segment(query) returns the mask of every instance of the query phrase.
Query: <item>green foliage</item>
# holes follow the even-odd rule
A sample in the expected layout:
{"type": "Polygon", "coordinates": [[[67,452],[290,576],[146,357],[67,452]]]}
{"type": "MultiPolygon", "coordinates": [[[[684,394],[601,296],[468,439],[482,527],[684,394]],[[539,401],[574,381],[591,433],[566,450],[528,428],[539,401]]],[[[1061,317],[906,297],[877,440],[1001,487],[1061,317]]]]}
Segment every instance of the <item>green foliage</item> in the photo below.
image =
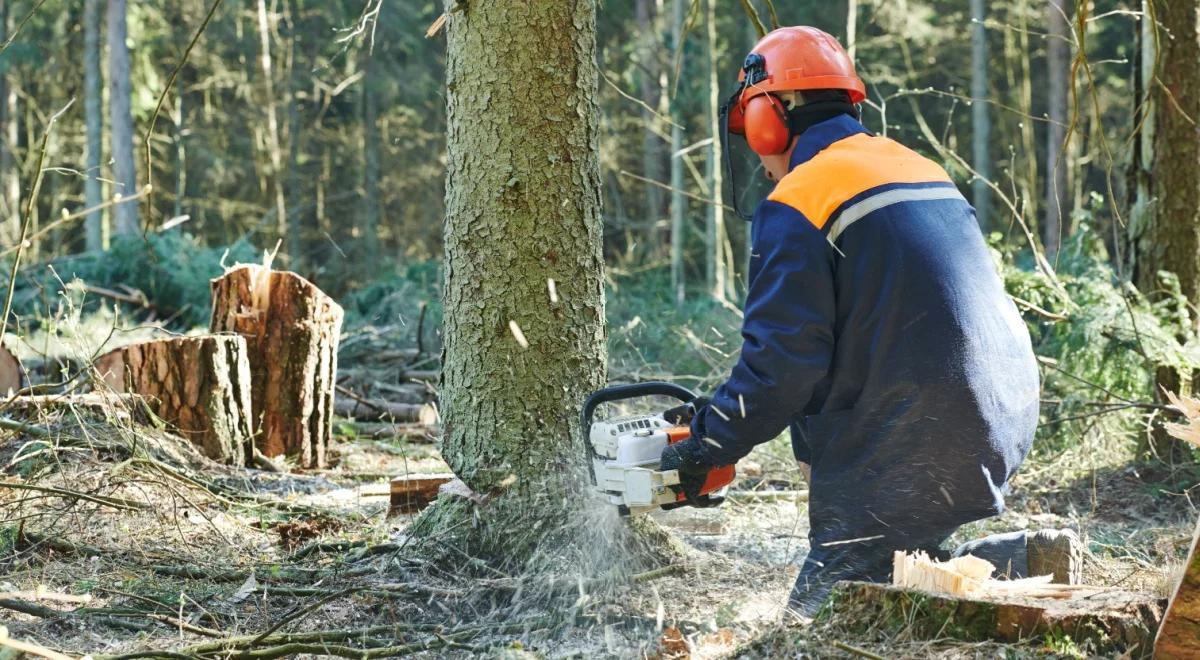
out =
{"type": "Polygon", "coordinates": [[[1057,275],[1066,297],[1042,274],[1028,265],[1021,266],[1010,254],[1002,266],[1006,286],[1011,294],[1045,309],[1066,314],[1067,320],[1055,321],[1033,312],[1025,313],[1035,350],[1043,365],[1043,418],[1040,447],[1053,452],[1064,448],[1081,435],[1094,430],[1128,434],[1144,422],[1146,411],[1126,404],[1155,402],[1155,371],[1161,364],[1187,372],[1200,366],[1196,335],[1191,326],[1189,309],[1179,290],[1178,279],[1164,274],[1164,288],[1175,293],[1153,304],[1130,284],[1121,280],[1111,268],[1103,243],[1088,224],[1082,224],[1064,246],[1057,263],[1057,275]]]}
{"type": "MultiPolygon", "coordinates": [[[[63,258],[44,266],[26,268],[18,278],[20,292],[15,301],[17,313],[30,318],[37,318],[56,308],[58,295],[74,279],[89,285],[111,289],[125,286],[142,291],[154,305],[158,318],[180,328],[208,325],[210,310],[210,280],[223,272],[222,265],[255,261],[257,255],[248,243],[240,242],[228,247],[206,247],[195,236],[177,232],[116,240],[109,251],[63,258]]],[[[93,311],[101,305],[111,307],[113,301],[94,295],[72,296],[82,311],[93,311]]]]}

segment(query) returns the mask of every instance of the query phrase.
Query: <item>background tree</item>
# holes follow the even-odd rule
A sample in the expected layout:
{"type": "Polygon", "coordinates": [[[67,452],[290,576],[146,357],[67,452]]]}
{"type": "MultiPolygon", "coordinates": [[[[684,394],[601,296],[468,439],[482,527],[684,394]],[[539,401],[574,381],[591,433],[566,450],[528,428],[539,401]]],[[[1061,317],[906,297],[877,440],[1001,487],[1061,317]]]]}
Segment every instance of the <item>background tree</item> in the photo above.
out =
{"type": "Polygon", "coordinates": [[[985,24],[986,9],[984,0],[971,0],[972,36],[971,81],[972,153],[972,165],[976,173],[972,183],[972,202],[975,207],[979,224],[986,231],[991,229],[990,211],[991,201],[991,191],[989,184],[992,174],[990,150],[991,132],[991,122],[989,108],[989,91],[988,72],[991,66],[988,54],[987,32],[985,24]]]}
{"type": "MultiPolygon", "coordinates": [[[[138,193],[134,155],[134,135],[131,102],[131,74],[129,54],[127,43],[127,9],[125,0],[108,0],[107,11],[107,25],[110,120],[110,139],[113,164],[114,193],[127,197],[138,193]]],[[[114,232],[119,235],[132,235],[140,233],[138,204],[126,203],[113,206],[114,232]]]]}
{"type": "MultiPolygon", "coordinates": [[[[83,19],[85,36],[84,57],[85,82],[84,91],[87,142],[86,147],[86,168],[83,174],[85,178],[85,204],[89,207],[96,207],[102,200],[101,182],[101,159],[103,140],[102,100],[101,84],[100,10],[101,0],[86,0],[83,19]]],[[[86,219],[86,250],[100,250],[106,245],[102,210],[97,210],[90,213],[86,219]]]]}
{"type": "Polygon", "coordinates": [[[1070,51],[1068,27],[1069,6],[1066,0],[1047,0],[1047,62],[1048,118],[1046,144],[1045,212],[1043,226],[1044,234],[1043,238],[1047,254],[1053,258],[1059,250],[1064,232],[1069,229],[1069,213],[1064,212],[1064,203],[1068,198],[1068,163],[1063,162],[1063,157],[1067,152],[1066,147],[1068,112],[1068,74],[1070,51]]]}

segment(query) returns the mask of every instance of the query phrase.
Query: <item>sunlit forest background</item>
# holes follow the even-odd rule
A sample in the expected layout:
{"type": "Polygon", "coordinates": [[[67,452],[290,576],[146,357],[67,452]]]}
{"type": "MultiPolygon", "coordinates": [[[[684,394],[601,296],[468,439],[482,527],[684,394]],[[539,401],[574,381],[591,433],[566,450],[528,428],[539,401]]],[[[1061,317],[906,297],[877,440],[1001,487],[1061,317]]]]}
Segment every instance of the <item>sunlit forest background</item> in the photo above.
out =
{"type": "MultiPolygon", "coordinates": [[[[601,148],[612,378],[666,376],[700,388],[715,383],[739,346],[737,305],[744,291],[747,226],[728,207],[731,194],[720,170],[715,115],[762,23],[812,24],[846,43],[870,92],[862,114],[869,129],[907,144],[945,166],[971,200],[1045,364],[1047,450],[1075,447],[1080,436],[1142,447],[1162,397],[1156,384],[1179,384],[1193,359],[1194,287],[1139,256],[1139,217],[1155,213],[1148,171],[1153,155],[1151,98],[1177,106],[1188,101],[1165,93],[1155,48],[1175,36],[1139,2],[872,0],[808,3],[735,0],[635,0],[604,3],[599,12],[601,148]]],[[[261,260],[264,251],[344,302],[355,327],[387,328],[397,343],[436,345],[445,163],[444,39],[436,30],[442,3],[407,0],[225,0],[208,18],[212,2],[47,1],[2,3],[7,43],[0,60],[0,242],[11,260],[26,206],[30,220],[16,288],[17,333],[51,326],[68,298],[74,314],[110,313],[116,299],[129,323],[154,320],[182,330],[207,322],[207,281],[227,262],[261,260]],[[114,53],[113,36],[123,30],[126,58],[114,53]]]]}

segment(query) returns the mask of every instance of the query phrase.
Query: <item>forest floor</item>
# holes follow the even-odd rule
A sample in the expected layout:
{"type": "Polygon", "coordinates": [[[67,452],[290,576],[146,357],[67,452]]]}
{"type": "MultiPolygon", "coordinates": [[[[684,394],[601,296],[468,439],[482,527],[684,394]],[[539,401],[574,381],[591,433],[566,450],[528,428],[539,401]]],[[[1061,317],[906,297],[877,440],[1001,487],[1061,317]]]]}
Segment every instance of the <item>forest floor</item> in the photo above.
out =
{"type": "MultiPolygon", "coordinates": [[[[35,422],[53,433],[42,440],[0,431],[0,607],[0,620],[16,638],[74,654],[135,657],[268,658],[339,654],[351,658],[415,653],[430,657],[674,657],[686,647],[693,657],[853,657],[872,652],[887,657],[1071,657],[1086,653],[1068,640],[1010,645],[915,640],[903,632],[876,630],[867,622],[789,623],[781,610],[808,542],[805,501],[744,497],[715,509],[666,512],[653,516],[690,548],[672,568],[602,585],[580,577],[543,604],[519,597],[525,587],[506,575],[481,577],[475,559],[463,556],[459,567],[427,559],[444,551],[405,534],[413,515],[388,516],[387,480],[396,475],[445,470],[432,443],[341,437],[334,469],[285,475],[213,465],[173,436],[124,421],[69,409],[43,412],[35,422]]],[[[1187,489],[1198,482],[1193,471],[1127,463],[1120,454],[1073,452],[1029,464],[1016,481],[1007,514],[961,531],[959,541],[988,532],[1024,528],[1075,526],[1088,543],[1086,582],[1161,594],[1187,546],[1197,513],[1187,489]]],[[[779,441],[761,448],[744,463],[738,491],[804,488],[779,441]]]]}

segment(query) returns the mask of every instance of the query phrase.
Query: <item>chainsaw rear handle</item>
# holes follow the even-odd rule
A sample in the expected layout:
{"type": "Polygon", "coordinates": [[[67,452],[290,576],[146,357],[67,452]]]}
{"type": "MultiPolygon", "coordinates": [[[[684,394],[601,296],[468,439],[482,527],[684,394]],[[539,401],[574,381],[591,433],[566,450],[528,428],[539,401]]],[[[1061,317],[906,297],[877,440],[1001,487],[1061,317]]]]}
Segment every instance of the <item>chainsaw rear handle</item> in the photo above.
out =
{"type": "Polygon", "coordinates": [[[639,383],[612,386],[604,388],[595,392],[586,399],[582,412],[582,427],[586,434],[591,427],[595,410],[600,404],[651,396],[665,396],[674,398],[682,402],[687,403],[697,398],[696,394],[684,387],[671,383],[659,381],[648,381],[639,383]]]}

